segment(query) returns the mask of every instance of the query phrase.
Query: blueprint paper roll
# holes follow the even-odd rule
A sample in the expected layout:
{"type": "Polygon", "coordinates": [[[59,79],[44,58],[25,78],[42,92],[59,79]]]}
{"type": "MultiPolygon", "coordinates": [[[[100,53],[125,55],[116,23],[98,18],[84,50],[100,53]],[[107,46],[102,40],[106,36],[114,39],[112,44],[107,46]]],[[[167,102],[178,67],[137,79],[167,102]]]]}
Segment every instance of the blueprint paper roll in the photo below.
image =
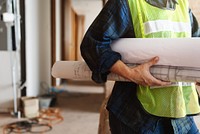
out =
{"type": "MultiPolygon", "coordinates": [[[[111,48],[115,51],[119,52],[122,56],[122,60],[129,66],[135,66],[139,64],[143,63],[151,59],[152,57],[159,56],[159,62],[155,65],[150,68],[150,71],[153,76],[161,80],[167,81],[178,82],[180,81],[185,82],[200,82],[200,38],[172,38],[174,39],[168,38],[147,39],[133,38],[121,38],[111,44],[111,48]]],[[[91,80],[92,73],[86,63],[82,61],[58,61],[53,65],[52,72],[53,77],[58,78],[70,79],[79,80],[91,80]]],[[[108,80],[121,81],[127,81],[127,80],[115,74],[112,73],[108,75],[108,80]]]]}
{"type": "Polygon", "coordinates": [[[159,60],[158,65],[178,66],[189,67],[200,67],[200,59],[199,61],[200,55],[200,38],[147,38],[143,39],[139,38],[121,38],[121,39],[114,41],[111,45],[112,50],[119,52],[122,56],[122,60],[126,63],[142,63],[147,61],[156,56],[159,56],[159,60]]]}
{"type": "Polygon", "coordinates": [[[72,79],[77,80],[90,80],[91,78],[92,73],[89,68],[86,64],[85,62],[81,61],[59,61],[55,62],[52,68],[52,76],[56,78],[72,79]]]}
{"type": "MultiPolygon", "coordinates": [[[[52,76],[55,78],[72,79],[75,80],[91,80],[92,73],[88,66],[87,65],[84,61],[58,61],[56,62],[55,62],[52,68],[52,76]]],[[[122,77],[119,76],[115,74],[111,73],[108,77],[108,80],[128,81],[122,77]]]]}
{"type": "MultiPolygon", "coordinates": [[[[184,67],[167,66],[163,65],[164,66],[157,65],[150,67],[150,71],[153,76],[161,80],[175,82],[180,82],[178,81],[185,82],[200,82],[200,68],[184,67]]],[[[55,62],[52,68],[52,76],[55,78],[71,79],[76,80],[91,80],[91,77],[92,73],[86,63],[82,61],[59,61],[55,62]]],[[[128,80],[116,74],[112,73],[110,73],[107,78],[108,80],[117,81],[128,81],[128,80]]],[[[136,66],[136,64],[127,64],[127,65],[132,67],[136,66]]]]}
{"type": "Polygon", "coordinates": [[[151,74],[155,77],[159,79],[164,81],[179,82],[200,82],[200,68],[188,67],[169,66],[167,66],[163,65],[163,66],[156,65],[150,68],[150,70],[151,74]]]}

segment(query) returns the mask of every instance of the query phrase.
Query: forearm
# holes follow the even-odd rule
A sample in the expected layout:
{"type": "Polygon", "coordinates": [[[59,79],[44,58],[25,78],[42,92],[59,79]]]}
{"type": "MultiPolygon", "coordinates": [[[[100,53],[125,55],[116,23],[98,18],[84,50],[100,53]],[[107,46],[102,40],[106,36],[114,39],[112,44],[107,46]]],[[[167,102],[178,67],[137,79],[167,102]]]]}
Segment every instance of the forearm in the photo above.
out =
{"type": "Polygon", "coordinates": [[[111,72],[119,75],[125,78],[126,78],[126,79],[131,81],[130,77],[131,71],[131,69],[125,64],[120,60],[118,60],[111,68],[110,70],[111,72]]]}
{"type": "Polygon", "coordinates": [[[110,69],[111,72],[119,75],[131,81],[140,85],[147,86],[162,86],[170,84],[170,82],[165,82],[157,79],[151,75],[150,71],[149,71],[151,66],[155,65],[158,61],[159,59],[158,57],[154,57],[149,61],[140,65],[139,65],[135,67],[129,67],[120,60],[117,61],[110,69]]]}

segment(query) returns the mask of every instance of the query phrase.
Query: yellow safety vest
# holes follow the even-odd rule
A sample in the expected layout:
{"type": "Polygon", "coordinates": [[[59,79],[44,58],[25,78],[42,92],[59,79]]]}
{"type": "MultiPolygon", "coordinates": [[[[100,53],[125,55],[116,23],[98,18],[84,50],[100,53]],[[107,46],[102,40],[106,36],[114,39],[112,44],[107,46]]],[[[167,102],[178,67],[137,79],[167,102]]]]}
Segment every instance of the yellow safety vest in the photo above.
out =
{"type": "MultiPolygon", "coordinates": [[[[144,0],[128,0],[130,9],[132,15],[132,19],[134,27],[134,31],[137,38],[191,38],[191,25],[189,16],[188,12],[189,8],[188,0],[179,0],[175,10],[167,10],[158,8],[151,5],[144,0]]],[[[194,83],[176,82],[169,86],[159,87],[154,87],[144,86],[138,85],[137,92],[137,96],[145,110],[149,113],[153,115],[164,117],[180,118],[188,115],[200,113],[200,109],[198,99],[198,95],[194,83]]]]}

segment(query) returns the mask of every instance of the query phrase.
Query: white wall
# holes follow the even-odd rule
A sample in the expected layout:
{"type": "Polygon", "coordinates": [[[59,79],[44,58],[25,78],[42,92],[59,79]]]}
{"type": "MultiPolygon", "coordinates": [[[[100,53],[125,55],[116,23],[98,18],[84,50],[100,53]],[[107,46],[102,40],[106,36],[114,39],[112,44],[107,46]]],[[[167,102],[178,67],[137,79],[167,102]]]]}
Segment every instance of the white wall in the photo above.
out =
{"type": "MultiPolygon", "coordinates": [[[[51,83],[51,73],[50,75],[51,69],[51,40],[50,13],[50,0],[27,0],[25,1],[26,25],[26,57],[27,79],[27,95],[30,96],[35,96],[39,94],[40,92],[40,83],[43,82],[47,83],[50,87],[51,83]]],[[[85,28],[87,29],[88,27],[101,9],[102,7],[102,1],[98,0],[87,2],[83,2],[89,5],[85,6],[84,12],[86,16],[85,28]]],[[[66,10],[71,10],[68,6],[70,6],[70,0],[67,0],[66,4],[66,10]]],[[[65,35],[67,37],[64,42],[69,42],[71,38],[71,36],[65,35]]],[[[70,27],[66,27],[70,24],[67,24],[65,28],[69,31],[70,27]]],[[[66,19],[70,17],[69,13],[67,16],[65,16],[66,19]]],[[[83,3],[80,1],[77,2],[82,5],[83,3]]],[[[60,58],[58,54],[57,56],[57,60],[60,58]]],[[[55,49],[57,49],[59,52],[60,48],[59,47],[55,49]]],[[[59,44],[61,43],[57,40],[58,42],[55,44],[59,44]]],[[[57,35],[56,39],[59,39],[58,35],[57,35]]],[[[59,30],[55,32],[59,33],[59,30]]],[[[58,24],[57,28],[60,27],[58,24]]],[[[58,5],[61,3],[57,3],[58,5]]],[[[56,12],[59,13],[59,11],[56,12]]]]}
{"type": "Polygon", "coordinates": [[[51,70],[51,40],[50,35],[51,37],[50,31],[51,33],[50,26],[50,0],[27,0],[25,1],[26,25],[26,57],[27,79],[27,96],[35,96],[39,94],[40,92],[40,82],[44,82],[50,85],[51,79],[50,68],[51,70]]]}
{"type": "Polygon", "coordinates": [[[85,17],[85,31],[86,31],[94,20],[101,10],[103,6],[103,4],[102,0],[91,0],[93,1],[89,0],[72,0],[72,4],[73,8],[78,15],[84,15],[85,17]]]}

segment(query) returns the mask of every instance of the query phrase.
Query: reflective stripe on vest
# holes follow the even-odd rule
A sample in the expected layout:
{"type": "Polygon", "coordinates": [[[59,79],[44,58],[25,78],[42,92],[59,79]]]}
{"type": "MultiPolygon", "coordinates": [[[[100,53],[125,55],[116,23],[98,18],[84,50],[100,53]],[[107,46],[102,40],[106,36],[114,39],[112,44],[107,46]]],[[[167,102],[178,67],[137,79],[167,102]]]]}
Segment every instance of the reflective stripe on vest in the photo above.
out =
{"type": "MultiPolygon", "coordinates": [[[[188,12],[188,0],[179,0],[175,10],[166,10],[155,7],[149,4],[144,0],[129,0],[129,5],[132,16],[133,23],[134,27],[134,31],[137,38],[178,38],[191,37],[191,27],[190,20],[188,12]]],[[[145,110],[149,113],[153,115],[165,117],[169,117],[178,118],[183,117],[190,114],[196,114],[200,112],[200,109],[198,101],[198,97],[194,83],[185,83],[177,82],[179,83],[174,83],[170,86],[160,87],[159,86],[155,87],[141,86],[139,85],[137,89],[137,96],[145,110]]]]}
{"type": "Polygon", "coordinates": [[[191,25],[189,23],[179,22],[175,22],[167,20],[158,20],[154,21],[149,21],[144,23],[144,34],[147,35],[151,33],[154,33],[164,31],[170,31],[175,33],[175,32],[179,33],[177,32],[186,32],[191,31],[191,25]]]}

